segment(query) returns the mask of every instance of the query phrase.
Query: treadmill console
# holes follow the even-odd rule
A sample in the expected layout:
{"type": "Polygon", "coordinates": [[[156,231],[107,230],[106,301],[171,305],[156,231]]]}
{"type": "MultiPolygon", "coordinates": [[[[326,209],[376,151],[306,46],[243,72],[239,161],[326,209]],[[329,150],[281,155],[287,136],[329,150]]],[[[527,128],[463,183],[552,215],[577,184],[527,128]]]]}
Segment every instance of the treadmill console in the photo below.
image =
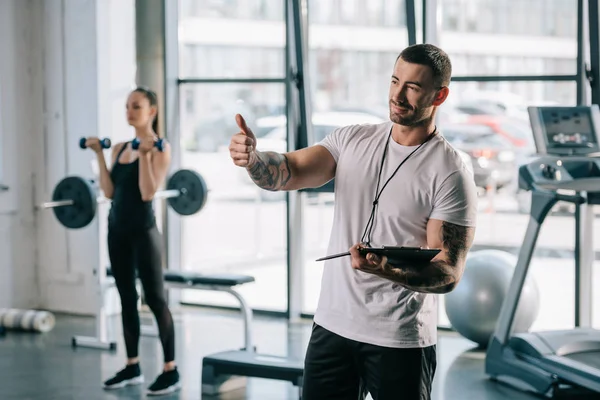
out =
{"type": "Polygon", "coordinates": [[[575,156],[600,152],[598,137],[598,129],[600,125],[600,112],[597,104],[592,106],[558,107],[529,107],[528,110],[535,143],[538,154],[575,156]]]}
{"type": "Polygon", "coordinates": [[[534,186],[549,190],[600,191],[600,158],[593,157],[594,153],[600,152],[598,132],[600,128],[600,112],[597,105],[591,106],[561,107],[528,107],[537,152],[540,157],[520,167],[519,172],[519,188],[526,190],[532,190],[534,186]]]}

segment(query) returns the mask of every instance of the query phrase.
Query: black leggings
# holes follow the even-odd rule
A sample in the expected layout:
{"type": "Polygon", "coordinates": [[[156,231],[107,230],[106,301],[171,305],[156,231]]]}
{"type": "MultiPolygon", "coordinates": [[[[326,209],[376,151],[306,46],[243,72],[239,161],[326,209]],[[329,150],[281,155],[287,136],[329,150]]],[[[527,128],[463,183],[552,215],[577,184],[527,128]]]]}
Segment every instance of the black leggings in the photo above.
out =
{"type": "Polygon", "coordinates": [[[146,302],[156,319],[164,354],[164,363],[174,361],[175,341],[173,320],[165,298],[162,267],[161,235],[156,226],[148,230],[134,233],[128,232],[119,232],[113,229],[109,229],[108,238],[108,248],[112,271],[121,300],[122,310],[122,320],[125,344],[128,358],[134,358],[138,356],[138,347],[140,335],[140,321],[137,307],[138,295],[136,288],[136,264],[137,266],[137,275],[141,281],[146,302]]]}

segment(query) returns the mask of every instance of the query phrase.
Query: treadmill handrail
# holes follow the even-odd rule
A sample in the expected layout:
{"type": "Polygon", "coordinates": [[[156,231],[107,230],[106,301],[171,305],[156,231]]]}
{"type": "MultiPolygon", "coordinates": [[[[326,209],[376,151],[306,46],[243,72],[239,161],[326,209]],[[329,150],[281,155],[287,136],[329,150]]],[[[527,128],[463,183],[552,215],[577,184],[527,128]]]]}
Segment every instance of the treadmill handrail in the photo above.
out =
{"type": "Polygon", "coordinates": [[[584,204],[586,203],[587,199],[583,196],[579,194],[574,195],[570,195],[560,194],[556,193],[557,200],[571,203],[579,205],[584,204]]]}
{"type": "Polygon", "coordinates": [[[574,195],[561,194],[547,189],[542,188],[536,184],[532,183],[532,191],[544,193],[550,195],[548,196],[553,196],[559,201],[567,202],[575,204],[583,204],[587,202],[587,198],[578,193],[574,195]]]}

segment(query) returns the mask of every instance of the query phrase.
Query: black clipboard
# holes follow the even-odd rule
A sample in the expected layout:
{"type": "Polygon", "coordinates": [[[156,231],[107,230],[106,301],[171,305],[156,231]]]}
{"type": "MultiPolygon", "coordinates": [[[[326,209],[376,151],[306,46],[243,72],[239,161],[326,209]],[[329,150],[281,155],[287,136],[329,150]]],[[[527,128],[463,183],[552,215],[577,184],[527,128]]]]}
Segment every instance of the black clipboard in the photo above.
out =
{"type": "MultiPolygon", "coordinates": [[[[441,249],[433,249],[417,247],[395,246],[383,246],[381,247],[362,247],[358,250],[361,254],[366,256],[369,252],[381,256],[386,256],[389,264],[416,263],[429,263],[435,256],[441,252],[441,249]]],[[[350,255],[350,252],[344,252],[319,258],[315,261],[323,261],[331,259],[350,255]]]]}

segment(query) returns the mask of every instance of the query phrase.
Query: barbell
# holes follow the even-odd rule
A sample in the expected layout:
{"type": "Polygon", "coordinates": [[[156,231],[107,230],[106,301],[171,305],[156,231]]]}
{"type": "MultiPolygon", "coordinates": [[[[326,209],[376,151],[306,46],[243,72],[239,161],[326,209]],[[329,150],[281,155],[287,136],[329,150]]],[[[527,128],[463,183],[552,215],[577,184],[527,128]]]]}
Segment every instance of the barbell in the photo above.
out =
{"type": "MultiPolygon", "coordinates": [[[[64,226],[71,229],[78,229],[87,226],[95,217],[98,204],[112,201],[104,196],[98,196],[98,191],[92,181],[76,176],[67,176],[56,185],[52,195],[52,201],[43,203],[39,208],[46,209],[52,209],[57,220],[64,226]]],[[[187,169],[177,170],[167,181],[166,189],[155,193],[154,198],[164,198],[175,212],[181,215],[191,215],[200,211],[206,203],[208,190],[205,182],[201,175],[194,171],[187,169]]]]}

